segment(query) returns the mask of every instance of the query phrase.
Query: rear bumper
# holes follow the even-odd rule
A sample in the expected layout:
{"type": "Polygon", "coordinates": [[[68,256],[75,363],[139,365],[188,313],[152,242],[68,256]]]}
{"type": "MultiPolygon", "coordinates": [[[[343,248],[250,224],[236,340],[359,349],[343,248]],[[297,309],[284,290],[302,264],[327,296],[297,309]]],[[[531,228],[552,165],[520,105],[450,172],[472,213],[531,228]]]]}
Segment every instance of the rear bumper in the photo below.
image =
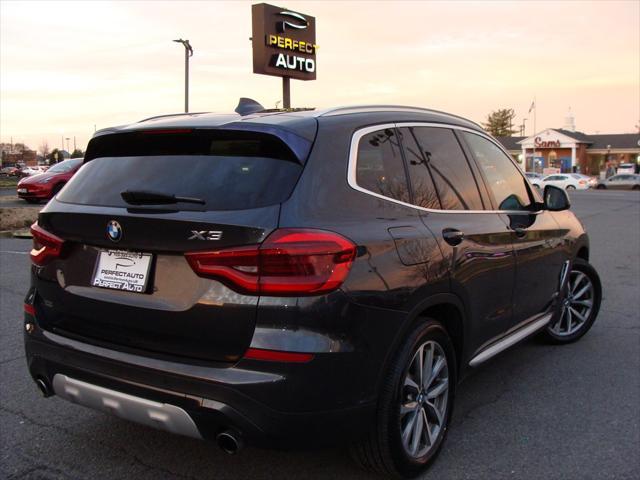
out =
{"type": "Polygon", "coordinates": [[[331,391],[336,384],[343,385],[351,369],[334,367],[337,355],[341,362],[349,363],[351,353],[330,353],[318,355],[309,364],[291,365],[278,372],[265,370],[265,362],[244,360],[232,366],[194,365],[134,355],[80,342],[43,330],[27,315],[26,320],[33,325],[31,332],[24,335],[29,371],[34,380],[41,380],[52,390],[73,402],[60,379],[65,378],[91,386],[90,391],[105,394],[101,396],[85,394],[85,399],[77,402],[91,407],[109,411],[130,420],[135,420],[178,433],[190,435],[187,430],[171,427],[180,421],[169,417],[167,421],[143,421],[135,417],[143,407],[143,416],[167,417],[166,413],[156,407],[144,410],[147,403],[169,406],[171,411],[182,410],[195,425],[199,437],[213,440],[222,430],[235,430],[247,441],[255,445],[283,448],[329,445],[348,441],[362,435],[373,421],[375,402],[370,400],[337,406],[329,393],[326,399],[327,410],[304,411],[304,399],[310,392],[331,391]],[[300,398],[301,406],[295,411],[282,411],[278,405],[291,405],[292,399],[300,398]],[[133,397],[133,403],[128,407],[117,399],[133,397]],[[257,400],[268,398],[269,402],[257,400]]]}

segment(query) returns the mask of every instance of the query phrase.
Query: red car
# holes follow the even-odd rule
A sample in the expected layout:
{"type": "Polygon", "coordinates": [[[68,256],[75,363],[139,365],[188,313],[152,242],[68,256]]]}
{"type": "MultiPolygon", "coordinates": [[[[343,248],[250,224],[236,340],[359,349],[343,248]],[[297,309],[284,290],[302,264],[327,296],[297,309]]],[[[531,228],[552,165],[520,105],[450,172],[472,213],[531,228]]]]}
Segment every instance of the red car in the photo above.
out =
{"type": "Polygon", "coordinates": [[[24,178],[17,183],[17,196],[23,199],[30,203],[37,203],[41,200],[48,200],[57,194],[66,183],[83,164],[83,158],[74,158],[59,163],[53,166],[44,173],[24,178]]]}

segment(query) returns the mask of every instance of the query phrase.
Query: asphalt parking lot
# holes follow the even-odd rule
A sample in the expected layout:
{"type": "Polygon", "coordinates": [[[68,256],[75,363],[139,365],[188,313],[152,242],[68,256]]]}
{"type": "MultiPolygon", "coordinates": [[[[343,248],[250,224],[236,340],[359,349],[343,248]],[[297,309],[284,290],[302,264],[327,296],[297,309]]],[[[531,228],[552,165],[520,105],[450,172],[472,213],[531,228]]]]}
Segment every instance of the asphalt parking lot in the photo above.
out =
{"type": "MultiPolygon", "coordinates": [[[[590,333],[577,343],[562,347],[546,346],[532,339],[498,356],[467,379],[459,388],[450,434],[441,454],[425,478],[438,479],[639,479],[640,471],[640,192],[589,191],[572,193],[573,210],[583,222],[591,235],[591,260],[601,275],[604,292],[601,314],[590,333]]],[[[351,479],[372,478],[352,465],[347,453],[340,450],[281,452],[248,448],[235,457],[222,453],[216,445],[168,434],[73,405],[55,397],[43,400],[27,373],[22,343],[22,300],[27,289],[30,241],[0,238],[0,478],[114,479],[337,478],[351,479]]]]}

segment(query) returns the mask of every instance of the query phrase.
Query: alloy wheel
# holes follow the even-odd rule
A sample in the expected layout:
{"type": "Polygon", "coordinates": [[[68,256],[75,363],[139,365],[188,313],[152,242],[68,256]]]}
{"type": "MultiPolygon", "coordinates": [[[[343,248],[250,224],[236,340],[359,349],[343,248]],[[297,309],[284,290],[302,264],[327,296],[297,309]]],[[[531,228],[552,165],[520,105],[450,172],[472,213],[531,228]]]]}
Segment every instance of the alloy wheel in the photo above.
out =
{"type": "Polygon", "coordinates": [[[411,360],[409,368],[403,381],[400,402],[400,423],[403,447],[406,453],[413,458],[419,458],[423,456],[435,445],[445,428],[446,414],[449,392],[449,374],[447,358],[441,346],[436,341],[427,341],[419,346],[411,360]]]}
{"type": "Polygon", "coordinates": [[[575,270],[571,272],[567,287],[567,291],[563,302],[561,315],[556,323],[549,328],[555,335],[563,337],[571,335],[575,333],[586,323],[590,316],[593,308],[595,297],[595,293],[593,284],[590,278],[584,273],[580,271],[575,270]]]}

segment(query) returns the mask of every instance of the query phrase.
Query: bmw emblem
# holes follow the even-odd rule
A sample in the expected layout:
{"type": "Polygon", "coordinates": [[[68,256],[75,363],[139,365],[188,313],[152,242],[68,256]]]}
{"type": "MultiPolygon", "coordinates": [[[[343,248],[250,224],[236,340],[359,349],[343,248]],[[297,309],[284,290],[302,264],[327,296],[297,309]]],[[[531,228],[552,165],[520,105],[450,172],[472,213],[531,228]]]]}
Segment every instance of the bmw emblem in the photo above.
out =
{"type": "Polygon", "coordinates": [[[107,230],[107,235],[112,242],[117,242],[121,240],[123,233],[122,228],[118,222],[114,220],[108,221],[107,230]]]}

